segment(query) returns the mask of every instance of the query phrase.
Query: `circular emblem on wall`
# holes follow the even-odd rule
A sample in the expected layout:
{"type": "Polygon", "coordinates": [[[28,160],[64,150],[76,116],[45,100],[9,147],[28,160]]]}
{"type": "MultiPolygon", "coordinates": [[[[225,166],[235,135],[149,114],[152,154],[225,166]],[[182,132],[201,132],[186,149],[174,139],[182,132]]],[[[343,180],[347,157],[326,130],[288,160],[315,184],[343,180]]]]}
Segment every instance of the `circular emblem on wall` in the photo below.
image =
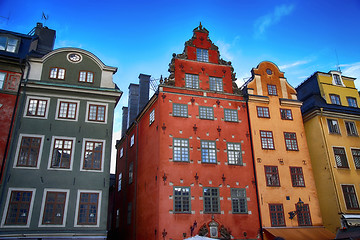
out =
{"type": "Polygon", "coordinates": [[[68,59],[70,62],[77,63],[81,61],[82,59],[81,55],[76,53],[69,53],[67,57],[68,57],[68,59]]]}
{"type": "Polygon", "coordinates": [[[271,69],[266,69],[266,73],[269,75],[272,75],[272,73],[271,69]]]}

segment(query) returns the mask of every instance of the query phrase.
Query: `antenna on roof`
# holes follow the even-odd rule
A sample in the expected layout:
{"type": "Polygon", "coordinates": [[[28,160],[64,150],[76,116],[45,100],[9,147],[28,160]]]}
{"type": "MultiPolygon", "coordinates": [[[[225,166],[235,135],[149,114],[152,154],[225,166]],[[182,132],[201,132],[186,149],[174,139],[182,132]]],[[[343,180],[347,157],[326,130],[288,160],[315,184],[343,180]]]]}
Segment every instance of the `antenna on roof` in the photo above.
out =
{"type": "Polygon", "coordinates": [[[7,20],[7,24],[10,18],[10,16],[6,17],[2,16],[0,16],[0,18],[3,18],[7,20]]]}
{"type": "Polygon", "coordinates": [[[48,21],[49,15],[45,15],[44,11],[43,13],[42,11],[42,16],[41,20],[45,19],[44,20],[44,27],[47,19],[48,21]]]}
{"type": "Polygon", "coordinates": [[[336,50],[335,48],[335,52],[337,61],[337,66],[336,64],[337,72],[338,70],[341,74],[341,71],[339,63],[338,55],[336,50]]]}

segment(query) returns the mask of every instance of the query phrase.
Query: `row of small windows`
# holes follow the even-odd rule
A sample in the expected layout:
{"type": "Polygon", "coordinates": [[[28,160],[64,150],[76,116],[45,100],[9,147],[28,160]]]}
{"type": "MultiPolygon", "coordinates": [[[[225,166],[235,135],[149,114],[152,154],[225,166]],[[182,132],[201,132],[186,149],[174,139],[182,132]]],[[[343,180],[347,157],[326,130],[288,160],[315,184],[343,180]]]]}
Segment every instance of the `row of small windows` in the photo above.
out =
{"type": "MultiPolygon", "coordinates": [[[[340,127],[338,121],[335,119],[327,119],[327,121],[329,133],[334,134],[341,134],[340,129],[340,127]]],[[[347,133],[348,136],[358,136],[358,133],[355,122],[353,121],[344,121],[345,126],[347,133]]]]}
{"type": "MultiPolygon", "coordinates": [[[[47,118],[47,115],[50,102],[49,98],[32,97],[28,97],[26,111],[24,115],[26,117],[47,118]]],[[[60,120],[68,120],[77,121],[79,109],[80,102],[71,100],[63,100],[59,99],[57,105],[57,111],[55,119],[60,120]]],[[[87,115],[85,121],[106,123],[107,113],[107,104],[102,104],[87,102],[87,115]]]]}
{"type": "MultiPolygon", "coordinates": [[[[349,166],[347,158],[346,151],[344,147],[333,147],[333,150],[335,162],[337,167],[340,168],[349,168],[349,166]]],[[[360,149],[355,148],[351,148],[351,153],[355,167],[356,169],[360,169],[360,149]]]]}
{"type": "MultiPolygon", "coordinates": [[[[340,96],[336,94],[329,94],[330,100],[332,105],[333,104],[338,105],[342,105],[341,103],[340,96]]],[[[352,97],[346,97],[348,104],[349,107],[353,107],[357,108],[358,106],[356,98],[352,97]]]]}
{"type": "MultiPolygon", "coordinates": [[[[260,136],[262,149],[274,150],[275,148],[274,142],[273,135],[272,131],[266,131],[260,130],[260,136]]],[[[296,133],[290,132],[284,132],[284,138],[285,142],[286,150],[291,151],[299,151],[297,142],[296,133]]]]}
{"type": "MultiPolygon", "coordinates": [[[[278,167],[276,166],[264,166],[266,182],[266,185],[270,187],[280,187],[280,181],[278,167]]],[[[293,187],[305,187],[305,183],[303,173],[303,171],[301,167],[290,167],[290,172],[292,184],[293,187]]]]}
{"type": "MultiPolygon", "coordinates": [[[[194,74],[185,74],[185,87],[189,88],[198,89],[199,89],[199,76],[194,74]]],[[[223,90],[223,80],[222,78],[214,77],[209,77],[209,90],[213,91],[217,91],[222,92],[223,90]]]]}
{"type": "Polygon", "coordinates": [[[14,38],[5,36],[0,36],[0,51],[4,51],[12,53],[16,53],[18,51],[19,39],[14,38]]]}
{"type": "MultiPolygon", "coordinates": [[[[283,204],[269,204],[270,218],[272,227],[282,227],[286,226],[285,222],[285,218],[283,204]]],[[[301,226],[311,226],[312,224],[309,206],[308,204],[304,204],[300,209],[300,207],[296,205],[296,210],[298,221],[298,225],[301,226]]]]}
{"type": "MultiPolygon", "coordinates": [[[[66,79],[65,78],[66,72],[65,68],[53,67],[50,69],[49,78],[53,79],[62,80],[66,79]]],[[[80,82],[93,83],[94,79],[94,73],[89,71],[80,71],[78,81],[80,82]]]]}
{"type": "MultiPolygon", "coordinates": [[[[30,135],[20,134],[14,165],[15,168],[32,168],[39,169],[41,157],[43,151],[44,137],[43,135],[30,135]]],[[[48,168],[50,170],[72,170],[74,158],[75,145],[76,139],[68,137],[53,136],[50,150],[48,168]]],[[[85,171],[89,170],[94,171],[102,171],[103,167],[104,152],[105,146],[105,140],[83,139],[82,159],[80,169],[85,171]]]]}
{"type": "MultiPolygon", "coordinates": [[[[31,214],[35,212],[31,210],[33,207],[36,190],[32,188],[28,189],[9,188],[3,219],[1,226],[4,227],[10,227],[14,226],[19,227],[29,227],[31,219],[31,214]]],[[[65,227],[66,224],[67,212],[69,201],[70,190],[64,189],[45,189],[42,202],[39,222],[38,227],[65,227]]],[[[75,226],[90,226],[94,227],[99,225],[101,197],[102,193],[101,191],[91,191],[79,190],[77,196],[75,218],[75,226]]]]}
{"type": "MultiPolygon", "coordinates": [[[[260,118],[270,118],[269,108],[267,107],[261,107],[257,106],[257,116],[260,118]]],[[[280,113],[281,119],[286,120],[293,120],[292,112],[291,109],[280,109],[280,113]]]]}
{"type": "MultiPolygon", "coordinates": [[[[188,117],[188,105],[186,104],[180,104],[174,103],[173,106],[173,116],[180,117],[188,117]]],[[[214,120],[214,108],[212,107],[199,106],[199,118],[202,119],[214,120]]],[[[224,109],[224,120],[227,121],[234,122],[238,122],[238,113],[236,109],[224,109]]]]}

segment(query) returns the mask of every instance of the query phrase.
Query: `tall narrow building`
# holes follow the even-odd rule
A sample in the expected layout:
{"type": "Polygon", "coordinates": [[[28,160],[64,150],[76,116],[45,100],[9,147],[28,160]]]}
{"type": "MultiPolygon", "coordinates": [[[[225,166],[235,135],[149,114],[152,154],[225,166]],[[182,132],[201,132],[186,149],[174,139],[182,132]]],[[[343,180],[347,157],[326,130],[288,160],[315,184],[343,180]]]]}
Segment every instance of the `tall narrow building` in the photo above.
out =
{"type": "Polygon", "coordinates": [[[252,69],[252,76],[242,88],[247,95],[247,99],[255,166],[259,197],[259,206],[261,213],[261,220],[265,239],[272,239],[277,236],[287,239],[334,239],[333,235],[322,227],[322,219],[313,175],[311,162],[300,108],[302,104],[297,98],[297,94],[294,88],[288,84],[283,72],[272,62],[265,61],[260,63],[257,67],[252,69]]]}
{"type": "Polygon", "coordinates": [[[50,52],[42,57],[30,57],[21,85],[20,94],[17,109],[17,116],[13,132],[13,140],[10,146],[0,198],[0,238],[43,239],[77,239],[81,238],[106,239],[107,233],[107,217],[111,147],[114,109],[122,93],[115,85],[112,80],[117,68],[104,65],[102,61],[90,52],[75,48],[62,48],[50,52]]]}
{"type": "MultiPolygon", "coordinates": [[[[256,190],[246,103],[235,83],[235,74],[230,63],[221,59],[218,49],[209,38],[209,32],[200,25],[193,30],[193,37],[185,43],[185,48],[182,54],[174,54],[169,66],[170,76],[160,83],[158,90],[134,120],[116,146],[118,151],[116,172],[117,182],[117,190],[112,228],[115,236],[122,239],[170,239],[177,240],[196,235],[228,239],[259,239],[260,229],[256,190]]],[[[130,105],[128,116],[132,116],[130,105]]]]}
{"type": "Polygon", "coordinates": [[[334,233],[338,231],[339,238],[346,237],[360,238],[360,232],[359,228],[360,214],[359,196],[360,192],[360,141],[359,137],[360,121],[360,110],[359,106],[360,100],[359,93],[354,84],[355,78],[343,76],[340,71],[331,71],[327,73],[321,72],[316,72],[301,84],[297,88],[299,99],[304,102],[302,109],[307,140],[308,142],[321,209],[324,221],[324,225],[334,233]],[[357,226],[358,230],[354,232],[352,228],[357,226]],[[347,232],[352,232],[349,236],[347,232]]]}

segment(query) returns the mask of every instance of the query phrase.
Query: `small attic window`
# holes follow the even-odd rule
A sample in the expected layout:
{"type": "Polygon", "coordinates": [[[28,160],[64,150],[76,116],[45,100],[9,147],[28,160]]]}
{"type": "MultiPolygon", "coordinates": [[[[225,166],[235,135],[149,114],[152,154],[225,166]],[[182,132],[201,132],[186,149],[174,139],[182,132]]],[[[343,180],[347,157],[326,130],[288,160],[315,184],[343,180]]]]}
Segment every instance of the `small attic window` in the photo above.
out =
{"type": "Polygon", "coordinates": [[[270,69],[266,69],[266,73],[269,75],[272,75],[272,70],[270,69]]]}
{"type": "Polygon", "coordinates": [[[337,72],[331,72],[333,81],[333,84],[339,86],[344,86],[343,82],[342,81],[341,74],[337,72]]]}
{"type": "Polygon", "coordinates": [[[197,61],[205,62],[209,62],[208,55],[208,50],[199,48],[197,48],[197,61]]]}

